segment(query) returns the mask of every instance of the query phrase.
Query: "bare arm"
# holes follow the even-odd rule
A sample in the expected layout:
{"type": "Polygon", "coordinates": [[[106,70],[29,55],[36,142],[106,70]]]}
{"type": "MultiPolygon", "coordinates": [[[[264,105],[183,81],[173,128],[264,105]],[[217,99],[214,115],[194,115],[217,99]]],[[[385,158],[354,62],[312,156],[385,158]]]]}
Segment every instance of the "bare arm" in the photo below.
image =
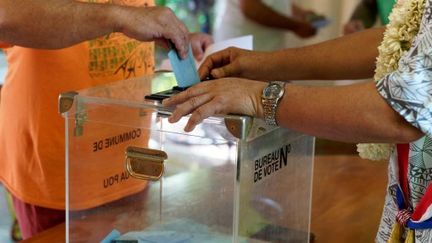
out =
{"type": "MultiPolygon", "coordinates": [[[[401,143],[413,141],[424,135],[403,119],[398,113],[394,111],[378,93],[374,81],[350,86],[314,87],[291,85],[285,86],[285,93],[277,110],[276,119],[281,126],[315,136],[339,141],[352,142],[382,142],[401,143]]],[[[168,121],[177,122],[182,116],[192,113],[184,131],[190,131],[200,122],[207,117],[217,114],[241,114],[263,118],[263,108],[261,102],[262,89],[268,84],[264,82],[233,78],[227,78],[206,82],[202,82],[171,98],[163,101],[164,105],[177,107],[168,121]]]]}
{"type": "MultiPolygon", "coordinates": [[[[286,92],[279,106],[276,117],[280,125],[289,128],[319,137],[340,141],[351,142],[380,142],[403,143],[413,141],[424,135],[421,132],[403,119],[398,113],[394,111],[378,93],[374,82],[370,82],[348,86],[328,87],[313,87],[297,86],[291,85],[286,88],[286,92]]],[[[263,117],[262,113],[258,116],[263,117]]]]}
{"type": "Polygon", "coordinates": [[[278,72],[278,74],[284,74],[284,76],[274,78],[283,80],[290,79],[294,80],[315,79],[327,79],[331,80],[340,79],[354,79],[369,78],[373,76],[375,67],[375,61],[378,54],[378,47],[382,40],[384,28],[375,28],[318,44],[295,49],[288,49],[276,53],[273,60],[276,60],[274,69],[279,70],[287,70],[284,72],[278,72]]]}
{"type": "Polygon", "coordinates": [[[107,4],[84,3],[71,0],[34,0],[30,1],[0,0],[0,40],[11,44],[34,48],[53,49],[66,47],[86,40],[91,39],[115,32],[122,32],[130,37],[143,41],[149,41],[161,39],[168,39],[174,42],[178,50],[185,55],[188,44],[188,32],[184,25],[180,22],[168,8],[154,7],[131,7],[107,4]]]}
{"type": "Polygon", "coordinates": [[[240,0],[240,8],[243,14],[248,18],[259,24],[270,27],[293,31],[303,37],[307,37],[315,34],[315,29],[306,22],[297,20],[279,13],[266,5],[260,0],[240,0]]]}
{"type": "Polygon", "coordinates": [[[383,37],[384,28],[375,28],[314,45],[299,48],[289,49],[273,52],[259,52],[247,51],[235,48],[226,49],[209,56],[203,63],[199,70],[200,77],[204,78],[210,75],[216,78],[220,78],[232,76],[241,77],[259,80],[289,80],[326,79],[330,80],[341,79],[352,79],[369,78],[373,76],[375,65],[375,60],[378,55],[378,47],[383,37]]]}
{"type": "Polygon", "coordinates": [[[275,11],[271,8],[266,5],[260,0],[240,0],[240,6],[241,10],[245,16],[254,21],[258,23],[269,27],[285,29],[292,30],[298,27],[299,21],[294,20],[294,19],[281,14],[275,11]]]}

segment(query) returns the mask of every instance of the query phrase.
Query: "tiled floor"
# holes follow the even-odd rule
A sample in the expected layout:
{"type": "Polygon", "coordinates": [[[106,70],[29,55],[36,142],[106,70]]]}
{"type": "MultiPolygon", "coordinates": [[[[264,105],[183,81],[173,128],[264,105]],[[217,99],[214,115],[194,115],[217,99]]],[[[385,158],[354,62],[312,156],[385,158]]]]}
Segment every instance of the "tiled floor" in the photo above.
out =
{"type": "Polygon", "coordinates": [[[9,213],[7,204],[5,196],[5,192],[4,188],[0,183],[0,242],[5,243],[10,243],[14,242],[10,239],[10,230],[12,222],[11,221],[10,213],[9,213]]]}

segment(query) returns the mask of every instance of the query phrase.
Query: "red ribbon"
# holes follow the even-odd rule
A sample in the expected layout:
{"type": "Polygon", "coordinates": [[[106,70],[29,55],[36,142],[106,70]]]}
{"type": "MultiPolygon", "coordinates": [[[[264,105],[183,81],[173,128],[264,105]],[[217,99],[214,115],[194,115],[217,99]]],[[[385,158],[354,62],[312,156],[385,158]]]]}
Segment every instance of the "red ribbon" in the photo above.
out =
{"type": "MultiPolygon", "coordinates": [[[[397,144],[398,163],[399,169],[399,180],[400,186],[403,192],[405,200],[405,205],[409,205],[408,201],[409,195],[408,180],[408,170],[409,148],[409,144],[397,144]]],[[[425,213],[427,209],[432,203],[432,188],[431,184],[429,184],[425,193],[413,211],[411,216],[411,220],[416,221],[420,220],[425,213]]]]}

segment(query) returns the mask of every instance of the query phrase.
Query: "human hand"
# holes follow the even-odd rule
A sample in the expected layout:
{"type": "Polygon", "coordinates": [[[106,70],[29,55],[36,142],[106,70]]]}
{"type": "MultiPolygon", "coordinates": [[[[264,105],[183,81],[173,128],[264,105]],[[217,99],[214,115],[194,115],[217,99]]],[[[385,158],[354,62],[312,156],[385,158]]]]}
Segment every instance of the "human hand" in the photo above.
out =
{"type": "Polygon", "coordinates": [[[317,32],[317,28],[316,30],[311,24],[307,22],[302,21],[297,24],[297,25],[292,31],[298,36],[302,38],[306,38],[314,36],[317,32]]]}
{"type": "Polygon", "coordinates": [[[214,43],[212,36],[204,33],[193,33],[189,35],[189,38],[191,42],[192,50],[194,56],[196,60],[201,61],[204,55],[205,50],[212,44],[214,43]]]}
{"type": "Polygon", "coordinates": [[[145,7],[141,8],[135,7],[123,7],[123,11],[119,18],[120,23],[118,27],[115,31],[121,32],[130,37],[142,41],[156,41],[156,43],[167,48],[169,46],[167,41],[171,41],[175,46],[179,54],[184,59],[187,55],[189,43],[189,33],[186,27],[175,15],[171,9],[164,7],[145,7]]]}
{"type": "Polygon", "coordinates": [[[303,21],[307,21],[308,20],[308,16],[312,15],[316,15],[316,13],[314,11],[301,8],[301,7],[293,3],[291,6],[292,14],[292,15],[295,19],[303,21]]]}
{"type": "Polygon", "coordinates": [[[269,64],[268,54],[263,52],[257,52],[231,47],[208,56],[201,65],[198,71],[201,80],[211,77],[217,79],[227,77],[240,77],[254,79],[265,79],[265,65],[269,64]]]}
{"type": "Polygon", "coordinates": [[[365,29],[365,27],[362,21],[360,20],[351,20],[351,21],[344,25],[343,33],[344,35],[351,34],[356,32],[361,31],[365,29]]]}
{"type": "Polygon", "coordinates": [[[261,95],[266,83],[258,81],[235,78],[227,78],[223,79],[208,81],[199,83],[176,95],[164,100],[163,103],[164,106],[176,106],[168,121],[174,123],[180,120],[184,116],[191,114],[184,131],[189,132],[193,130],[197,125],[205,119],[213,115],[228,114],[239,114],[257,117],[263,117],[263,110],[261,102],[261,95]]]}

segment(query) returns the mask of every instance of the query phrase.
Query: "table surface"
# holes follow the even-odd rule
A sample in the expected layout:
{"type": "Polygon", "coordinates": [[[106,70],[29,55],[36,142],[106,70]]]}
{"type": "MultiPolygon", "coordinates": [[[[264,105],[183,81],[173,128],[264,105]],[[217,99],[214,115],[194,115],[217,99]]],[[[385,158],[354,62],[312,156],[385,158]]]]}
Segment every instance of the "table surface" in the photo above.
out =
{"type": "MultiPolygon", "coordinates": [[[[373,242],[376,234],[382,210],[384,199],[387,174],[387,163],[364,160],[355,155],[320,155],[315,157],[312,205],[311,230],[315,237],[314,242],[318,243],[333,242],[373,242]]],[[[64,242],[65,226],[62,224],[39,234],[28,240],[22,241],[26,243],[31,242],[64,242]]]]}

